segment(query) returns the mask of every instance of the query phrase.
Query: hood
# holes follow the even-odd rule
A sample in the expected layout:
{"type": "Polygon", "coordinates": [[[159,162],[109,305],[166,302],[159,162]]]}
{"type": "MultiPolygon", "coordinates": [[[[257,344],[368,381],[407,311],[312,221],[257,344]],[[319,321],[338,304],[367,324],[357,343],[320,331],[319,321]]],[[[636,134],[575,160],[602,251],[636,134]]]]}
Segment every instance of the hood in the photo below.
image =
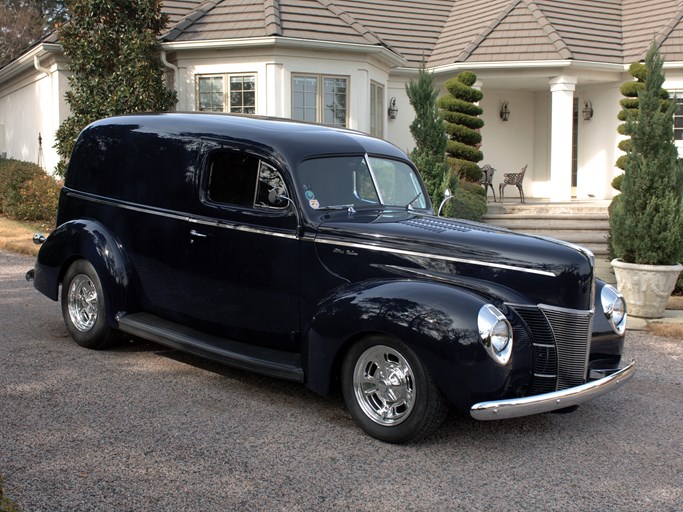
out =
{"type": "Polygon", "coordinates": [[[499,295],[504,301],[554,305],[584,310],[592,308],[591,294],[594,278],[593,271],[594,259],[590,251],[555,239],[515,233],[505,229],[479,223],[400,211],[387,211],[373,214],[359,213],[351,216],[344,212],[337,212],[327,216],[319,226],[316,241],[318,256],[328,270],[350,281],[376,276],[378,268],[382,273],[451,281],[476,289],[499,295]]]}

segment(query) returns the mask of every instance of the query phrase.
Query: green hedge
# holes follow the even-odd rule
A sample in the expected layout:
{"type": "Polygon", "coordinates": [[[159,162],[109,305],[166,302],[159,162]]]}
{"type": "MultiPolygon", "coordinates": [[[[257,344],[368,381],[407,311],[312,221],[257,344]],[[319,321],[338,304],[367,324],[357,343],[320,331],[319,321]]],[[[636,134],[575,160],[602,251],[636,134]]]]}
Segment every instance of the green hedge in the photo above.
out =
{"type": "Polygon", "coordinates": [[[487,208],[486,203],[485,190],[481,186],[474,183],[469,183],[462,180],[454,192],[454,197],[450,202],[452,206],[449,213],[452,217],[470,220],[479,221],[486,212],[487,208]]]}
{"type": "Polygon", "coordinates": [[[9,218],[17,220],[28,221],[55,222],[58,202],[61,186],[55,179],[48,175],[36,164],[11,159],[7,160],[0,160],[0,213],[9,218]]]}

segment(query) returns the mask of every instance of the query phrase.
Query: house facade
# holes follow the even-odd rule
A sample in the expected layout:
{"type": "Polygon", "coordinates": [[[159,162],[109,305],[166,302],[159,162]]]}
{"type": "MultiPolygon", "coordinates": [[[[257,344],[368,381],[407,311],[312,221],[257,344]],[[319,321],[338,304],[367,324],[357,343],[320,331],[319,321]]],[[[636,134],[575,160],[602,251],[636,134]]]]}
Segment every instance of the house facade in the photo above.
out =
{"type": "MultiPolygon", "coordinates": [[[[178,92],[178,111],[221,111],[290,118],[348,127],[387,139],[408,152],[414,144],[408,127],[415,116],[404,89],[423,60],[440,86],[463,70],[474,71],[483,94],[482,163],[498,169],[493,184],[500,182],[503,172],[516,172],[528,163],[524,187],[527,197],[562,201],[591,198],[608,199],[614,194],[609,182],[620,172],[613,164],[620,155],[617,130],[621,82],[631,79],[627,71],[631,63],[642,59],[654,38],[665,58],[666,88],[683,97],[683,0],[420,0],[166,0],[163,7],[170,20],[159,46],[169,85],[178,92]]],[[[68,86],[68,62],[53,35],[0,70],[0,155],[41,163],[48,170],[54,169],[58,159],[54,147],[54,132],[69,113],[62,95],[68,86]]],[[[683,147],[683,107],[675,120],[677,142],[683,147]]]]}

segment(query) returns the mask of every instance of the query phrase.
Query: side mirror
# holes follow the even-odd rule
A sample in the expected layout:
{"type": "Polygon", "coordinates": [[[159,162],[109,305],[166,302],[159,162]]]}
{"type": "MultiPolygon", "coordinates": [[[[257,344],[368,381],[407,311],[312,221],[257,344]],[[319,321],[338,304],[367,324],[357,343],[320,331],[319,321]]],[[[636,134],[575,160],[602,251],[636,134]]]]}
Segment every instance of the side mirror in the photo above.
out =
{"type": "Polygon", "coordinates": [[[447,188],[444,192],[444,198],[440,204],[437,212],[437,216],[441,216],[441,214],[442,210],[446,203],[454,197],[451,192],[449,188],[447,188]]]}
{"type": "Polygon", "coordinates": [[[290,201],[286,194],[285,188],[279,187],[274,187],[269,191],[268,198],[269,203],[273,206],[277,207],[281,207],[286,205],[290,201]]]}
{"type": "Polygon", "coordinates": [[[301,220],[299,212],[293,200],[287,196],[286,189],[283,187],[273,187],[268,194],[268,201],[273,207],[282,208],[289,207],[296,218],[297,224],[297,237],[301,229],[301,220]]]}

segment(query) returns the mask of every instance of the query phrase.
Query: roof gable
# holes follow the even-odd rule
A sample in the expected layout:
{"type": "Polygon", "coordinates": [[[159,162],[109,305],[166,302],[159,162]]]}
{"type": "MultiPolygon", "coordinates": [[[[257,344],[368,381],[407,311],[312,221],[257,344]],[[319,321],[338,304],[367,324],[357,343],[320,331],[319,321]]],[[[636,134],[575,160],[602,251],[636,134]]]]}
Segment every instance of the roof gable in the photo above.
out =
{"type": "MultiPolygon", "coordinates": [[[[202,3],[192,2],[175,2],[175,4],[185,4],[184,16],[178,19],[162,39],[166,41],[190,41],[253,38],[275,36],[363,44],[381,44],[380,40],[369,30],[329,0],[209,0],[202,3]]],[[[174,5],[174,12],[178,14],[182,11],[179,5],[174,5]]]]}
{"type": "Polygon", "coordinates": [[[556,60],[568,59],[613,62],[621,62],[621,0],[494,0],[483,6],[476,0],[455,0],[453,10],[435,48],[429,65],[443,65],[456,62],[470,62],[556,60]]]}
{"type": "Polygon", "coordinates": [[[417,64],[430,56],[453,7],[453,0],[334,0],[335,5],[371,31],[379,39],[410,62],[417,64]]]}
{"type": "Polygon", "coordinates": [[[665,60],[674,61],[683,61],[683,42],[682,38],[683,0],[650,0],[646,2],[639,0],[623,0],[624,63],[630,63],[644,59],[646,52],[654,39],[660,46],[665,60]]]}

